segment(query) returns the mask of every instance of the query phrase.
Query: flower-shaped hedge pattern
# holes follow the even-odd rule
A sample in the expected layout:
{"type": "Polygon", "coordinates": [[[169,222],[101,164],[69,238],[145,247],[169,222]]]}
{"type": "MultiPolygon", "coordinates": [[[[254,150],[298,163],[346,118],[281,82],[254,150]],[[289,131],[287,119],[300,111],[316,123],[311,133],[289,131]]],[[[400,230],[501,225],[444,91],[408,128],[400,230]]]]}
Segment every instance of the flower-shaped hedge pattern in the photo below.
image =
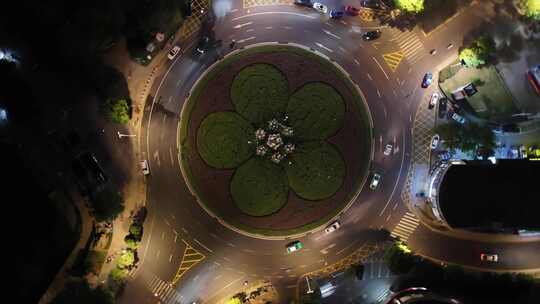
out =
{"type": "Polygon", "coordinates": [[[331,197],[341,186],[345,177],[346,167],[339,151],[331,144],[324,141],[342,128],[345,111],[344,102],[340,94],[330,85],[320,82],[307,83],[289,97],[287,78],[276,68],[268,64],[254,64],[241,70],[235,77],[231,87],[231,98],[236,112],[219,112],[209,114],[202,122],[197,133],[197,146],[202,159],[210,166],[220,169],[235,169],[230,186],[231,195],[238,207],[245,213],[252,216],[264,216],[274,213],[287,203],[289,188],[303,199],[316,201],[331,197]],[[277,150],[274,139],[287,140],[277,150]]]}

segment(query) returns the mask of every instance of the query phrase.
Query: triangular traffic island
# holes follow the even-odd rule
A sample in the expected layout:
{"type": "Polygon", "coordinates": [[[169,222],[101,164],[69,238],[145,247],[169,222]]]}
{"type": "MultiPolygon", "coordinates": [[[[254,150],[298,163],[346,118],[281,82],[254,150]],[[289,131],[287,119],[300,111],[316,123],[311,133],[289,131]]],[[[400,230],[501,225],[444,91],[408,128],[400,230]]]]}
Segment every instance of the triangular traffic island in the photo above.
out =
{"type": "Polygon", "coordinates": [[[182,260],[175,276],[172,282],[173,285],[177,283],[188,270],[197,264],[201,261],[205,259],[206,256],[199,252],[187,243],[188,242],[183,241],[186,246],[184,253],[182,257],[182,260]]]}

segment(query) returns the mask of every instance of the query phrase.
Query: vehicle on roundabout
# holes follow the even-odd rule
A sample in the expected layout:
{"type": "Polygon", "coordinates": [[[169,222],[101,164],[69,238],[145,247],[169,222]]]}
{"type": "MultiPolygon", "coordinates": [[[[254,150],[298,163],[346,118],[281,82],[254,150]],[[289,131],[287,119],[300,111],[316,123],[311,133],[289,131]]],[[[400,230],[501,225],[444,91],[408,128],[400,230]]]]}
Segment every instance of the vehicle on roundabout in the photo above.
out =
{"type": "Polygon", "coordinates": [[[345,11],[348,15],[352,16],[356,16],[359,15],[359,9],[353,6],[349,5],[345,6],[345,11]]]}
{"type": "Polygon", "coordinates": [[[440,96],[439,95],[437,92],[434,92],[431,97],[430,100],[428,107],[429,109],[433,109],[437,103],[439,99],[440,96]]]}
{"type": "Polygon", "coordinates": [[[384,153],[383,151],[384,155],[386,155],[387,156],[391,154],[393,148],[392,144],[388,144],[385,146],[384,153]]]}
{"type": "Polygon", "coordinates": [[[362,36],[363,40],[369,41],[378,39],[381,35],[381,31],[379,30],[372,30],[374,31],[369,31],[364,33],[362,36]]]}
{"type": "Polygon", "coordinates": [[[311,0],[295,0],[294,3],[296,5],[302,6],[313,7],[313,4],[311,0]]]}
{"type": "Polygon", "coordinates": [[[143,173],[145,176],[150,174],[150,172],[148,162],[147,160],[141,160],[140,163],[141,169],[143,173]]]}
{"type": "Polygon", "coordinates": [[[431,72],[427,72],[424,76],[421,84],[422,88],[426,88],[430,86],[433,81],[433,74],[431,72]]]}
{"type": "Polygon", "coordinates": [[[372,180],[370,184],[370,189],[375,190],[378,186],[382,178],[381,174],[379,173],[374,173],[372,180]]]}
{"type": "Polygon", "coordinates": [[[492,262],[498,262],[498,255],[496,254],[481,253],[480,255],[480,259],[481,261],[492,262]]]}
{"type": "Polygon", "coordinates": [[[328,234],[329,234],[335,231],[341,227],[340,223],[338,221],[334,221],[334,222],[325,228],[325,233],[328,234]]]}
{"type": "Polygon", "coordinates": [[[199,42],[199,43],[196,49],[200,54],[204,54],[208,49],[209,48],[210,40],[208,36],[204,36],[199,42]]]}
{"type": "Polygon", "coordinates": [[[313,8],[319,12],[325,14],[328,12],[328,7],[322,3],[316,2],[314,3],[313,4],[313,8]]]}
{"type": "Polygon", "coordinates": [[[179,46],[175,46],[169,51],[167,56],[169,60],[173,60],[178,54],[180,52],[180,48],[179,46]]]}
{"type": "Polygon", "coordinates": [[[338,19],[343,17],[344,13],[342,11],[334,9],[332,9],[329,14],[330,18],[334,19],[338,19]]]}
{"type": "Polygon", "coordinates": [[[438,145],[440,140],[440,136],[437,134],[433,135],[433,136],[431,140],[431,148],[432,150],[436,149],[438,145]]]}
{"type": "Polygon", "coordinates": [[[288,244],[287,245],[287,253],[291,253],[299,250],[303,248],[303,244],[299,241],[295,241],[288,244]]]}

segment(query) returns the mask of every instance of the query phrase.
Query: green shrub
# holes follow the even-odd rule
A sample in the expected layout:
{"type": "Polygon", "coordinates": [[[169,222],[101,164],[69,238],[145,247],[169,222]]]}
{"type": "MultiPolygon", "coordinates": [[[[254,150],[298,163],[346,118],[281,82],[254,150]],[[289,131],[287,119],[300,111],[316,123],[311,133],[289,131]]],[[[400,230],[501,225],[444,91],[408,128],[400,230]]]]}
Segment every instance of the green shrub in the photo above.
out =
{"type": "Polygon", "coordinates": [[[117,100],[108,100],[106,104],[109,118],[112,122],[118,123],[125,124],[130,121],[130,108],[127,99],[119,99],[117,100]]]}

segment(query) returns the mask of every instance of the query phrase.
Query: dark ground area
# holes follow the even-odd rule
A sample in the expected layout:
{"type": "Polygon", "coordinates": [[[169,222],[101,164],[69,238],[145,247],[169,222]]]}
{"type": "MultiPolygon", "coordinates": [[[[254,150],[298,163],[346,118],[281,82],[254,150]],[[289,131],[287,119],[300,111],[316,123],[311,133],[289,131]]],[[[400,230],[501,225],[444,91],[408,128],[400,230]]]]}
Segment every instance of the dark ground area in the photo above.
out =
{"type": "Polygon", "coordinates": [[[450,168],[445,175],[441,184],[439,196],[439,203],[445,218],[451,227],[497,231],[503,230],[510,231],[517,229],[540,229],[540,221],[537,217],[540,213],[540,162],[521,160],[500,160],[497,165],[483,165],[479,164],[455,165],[450,168]]]}
{"type": "Polygon", "coordinates": [[[15,146],[1,143],[0,148],[0,156],[3,161],[3,168],[2,199],[4,210],[4,217],[7,221],[8,230],[4,232],[9,235],[10,242],[5,243],[4,252],[8,263],[12,265],[14,272],[9,279],[16,288],[9,292],[18,303],[36,303],[48,287],[76,243],[78,239],[78,226],[72,227],[63,215],[59,213],[45,191],[38,184],[20,157],[15,146]]]}

